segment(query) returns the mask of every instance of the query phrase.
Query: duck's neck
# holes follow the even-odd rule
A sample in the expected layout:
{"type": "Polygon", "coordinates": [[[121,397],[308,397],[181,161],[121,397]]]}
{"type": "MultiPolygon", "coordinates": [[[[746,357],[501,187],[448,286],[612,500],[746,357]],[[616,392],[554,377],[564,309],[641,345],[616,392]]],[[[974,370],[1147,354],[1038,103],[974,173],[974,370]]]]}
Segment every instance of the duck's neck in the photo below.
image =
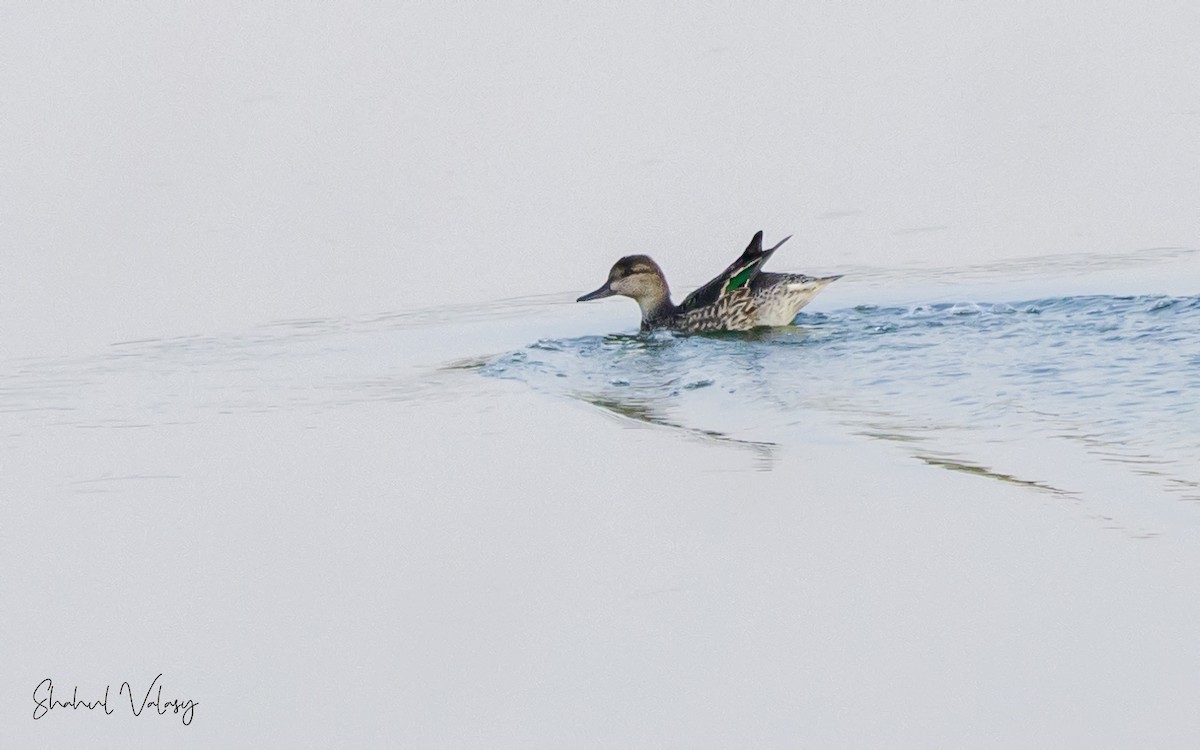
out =
{"type": "Polygon", "coordinates": [[[668,317],[675,312],[675,307],[671,301],[669,289],[664,282],[660,290],[655,294],[638,298],[637,301],[641,309],[643,325],[650,324],[668,317]]]}

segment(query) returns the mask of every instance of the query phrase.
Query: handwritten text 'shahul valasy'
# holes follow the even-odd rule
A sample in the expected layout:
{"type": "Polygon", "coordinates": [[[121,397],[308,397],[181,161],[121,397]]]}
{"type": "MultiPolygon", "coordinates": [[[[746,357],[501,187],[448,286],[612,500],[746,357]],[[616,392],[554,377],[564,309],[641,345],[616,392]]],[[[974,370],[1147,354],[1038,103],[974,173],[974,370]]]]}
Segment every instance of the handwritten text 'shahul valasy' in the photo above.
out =
{"type": "Polygon", "coordinates": [[[113,707],[109,706],[111,686],[106,684],[103,691],[81,697],[79,687],[74,685],[69,698],[64,700],[64,695],[61,691],[56,695],[54,681],[48,677],[39,682],[33,692],[34,707],[32,716],[34,720],[42,719],[52,711],[68,708],[74,710],[85,709],[91,711],[100,710],[106,715],[112,715],[127,699],[132,716],[141,717],[148,709],[160,716],[172,712],[180,716],[183,725],[191,725],[198,702],[189,698],[168,697],[164,699],[160,673],[144,692],[136,691],[130,682],[122,682],[113,701],[113,707]]]}

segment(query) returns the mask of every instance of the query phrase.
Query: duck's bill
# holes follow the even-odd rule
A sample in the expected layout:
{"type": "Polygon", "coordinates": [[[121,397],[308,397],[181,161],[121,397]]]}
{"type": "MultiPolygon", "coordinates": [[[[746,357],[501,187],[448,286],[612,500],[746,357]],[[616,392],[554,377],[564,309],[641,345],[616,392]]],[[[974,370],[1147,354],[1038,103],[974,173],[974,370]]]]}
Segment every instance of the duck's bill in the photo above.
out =
{"type": "Polygon", "coordinates": [[[615,293],[607,283],[598,289],[582,296],[577,299],[577,302],[589,301],[603,298],[613,296],[615,293]]]}

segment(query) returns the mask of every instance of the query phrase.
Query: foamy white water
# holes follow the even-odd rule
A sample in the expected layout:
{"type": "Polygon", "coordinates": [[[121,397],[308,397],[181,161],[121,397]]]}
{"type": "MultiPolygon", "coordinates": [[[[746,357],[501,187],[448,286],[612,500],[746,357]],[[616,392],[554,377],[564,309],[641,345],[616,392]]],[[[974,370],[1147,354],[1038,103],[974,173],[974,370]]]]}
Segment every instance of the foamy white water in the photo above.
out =
{"type": "Polygon", "coordinates": [[[1200,735],[1197,575],[1197,316],[1200,180],[1197,10],[1085,5],[1047,9],[867,8],[830,3],[797,8],[604,10],[231,7],[145,9],[6,8],[0,28],[0,88],[5,91],[0,206],[0,746],[972,746],[1192,746],[1200,735]],[[681,294],[725,265],[757,228],[798,236],[771,263],[776,270],[847,274],[805,310],[795,331],[762,337],[638,338],[632,302],[574,305],[572,291],[593,288],[618,255],[650,251],[681,294]],[[172,709],[131,712],[123,681],[139,702],[157,684],[164,700],[197,701],[187,726],[172,709]],[[112,711],[59,706],[34,719],[48,677],[59,701],[109,699],[112,711]]]}

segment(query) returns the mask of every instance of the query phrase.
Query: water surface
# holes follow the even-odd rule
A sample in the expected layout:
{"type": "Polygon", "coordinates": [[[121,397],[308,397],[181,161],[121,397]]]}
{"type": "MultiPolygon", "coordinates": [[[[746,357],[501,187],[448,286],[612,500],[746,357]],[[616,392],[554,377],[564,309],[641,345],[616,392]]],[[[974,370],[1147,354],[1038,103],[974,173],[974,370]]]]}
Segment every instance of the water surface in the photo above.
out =
{"type": "Polygon", "coordinates": [[[1164,524],[1197,523],[1200,479],[1200,296],[1157,293],[1045,293],[1054,289],[1110,285],[1104,274],[1125,274],[1131,288],[1185,288],[1195,273],[1195,252],[1175,248],[1093,261],[1078,257],[945,269],[863,269],[828,289],[786,329],[695,336],[629,331],[637,314],[627,300],[597,306],[573,305],[571,292],[342,318],[283,320],[230,336],[198,335],[117,343],[91,356],[10,360],[0,378],[0,410],[8,419],[8,440],[42,429],[124,429],[191,423],[238,412],[325,413],[363,402],[450,400],[472,391],[477,375],[519,381],[546,397],[582,402],[627,424],[661,428],[683,439],[722,443],[754,454],[753,467],[770,471],[777,448],[848,434],[892,444],[918,462],[1029,488],[1055,497],[1093,503],[1098,513],[1120,515],[1123,507],[1151,508],[1164,524]],[[1041,279],[1042,295],[1025,297],[1031,279],[1041,279]],[[1159,268],[1147,278],[1131,271],[1159,268]]]}
{"type": "Polygon", "coordinates": [[[800,312],[794,327],[743,334],[679,336],[666,332],[545,339],[485,362],[484,375],[519,380],[542,392],[582,400],[635,421],[677,429],[687,434],[762,446],[803,442],[830,422],[857,434],[902,445],[915,458],[936,467],[968,472],[1066,497],[1140,503],[1200,500],[1200,296],[1090,294],[1040,297],[979,299],[893,306],[866,304],[820,312],[800,312]]]}

